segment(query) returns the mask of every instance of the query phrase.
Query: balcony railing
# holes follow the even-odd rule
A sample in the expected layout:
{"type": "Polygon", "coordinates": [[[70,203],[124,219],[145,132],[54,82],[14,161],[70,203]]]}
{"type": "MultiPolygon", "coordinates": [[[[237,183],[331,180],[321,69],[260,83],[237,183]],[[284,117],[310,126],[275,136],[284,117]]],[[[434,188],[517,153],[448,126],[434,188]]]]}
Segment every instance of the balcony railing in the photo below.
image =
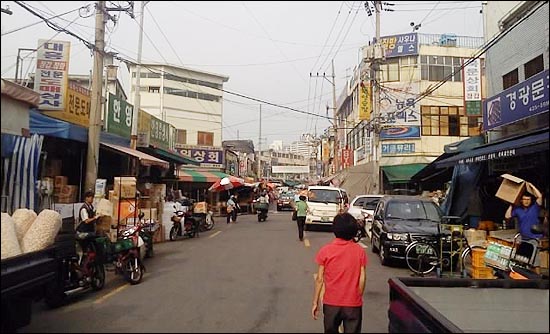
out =
{"type": "Polygon", "coordinates": [[[460,36],[449,34],[425,34],[419,33],[418,36],[419,45],[432,45],[465,48],[477,49],[481,47],[484,43],[484,37],[460,36]]]}

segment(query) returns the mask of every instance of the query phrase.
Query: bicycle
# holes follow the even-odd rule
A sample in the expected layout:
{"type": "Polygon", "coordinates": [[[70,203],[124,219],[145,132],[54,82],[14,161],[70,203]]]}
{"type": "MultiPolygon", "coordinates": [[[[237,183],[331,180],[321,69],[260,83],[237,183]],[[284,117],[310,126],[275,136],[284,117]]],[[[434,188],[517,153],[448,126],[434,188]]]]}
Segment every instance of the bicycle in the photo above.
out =
{"type": "MultiPolygon", "coordinates": [[[[413,241],[406,247],[405,254],[405,260],[409,269],[415,274],[421,276],[427,275],[437,269],[437,276],[441,277],[443,270],[449,268],[454,272],[458,265],[461,277],[467,277],[472,267],[472,249],[481,246],[470,246],[463,233],[462,225],[456,224],[442,224],[450,227],[450,233],[443,232],[438,224],[438,233],[434,235],[426,237],[421,237],[413,241]]],[[[443,217],[447,219],[460,218],[458,217],[443,217]]]]}

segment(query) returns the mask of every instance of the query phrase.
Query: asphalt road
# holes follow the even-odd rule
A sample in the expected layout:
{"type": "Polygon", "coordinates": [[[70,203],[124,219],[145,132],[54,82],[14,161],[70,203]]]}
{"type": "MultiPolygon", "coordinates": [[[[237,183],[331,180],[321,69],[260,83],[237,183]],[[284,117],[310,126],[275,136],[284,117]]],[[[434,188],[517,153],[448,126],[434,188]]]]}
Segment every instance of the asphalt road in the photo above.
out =
{"type": "MultiPolygon", "coordinates": [[[[134,332],[250,333],[273,332],[323,332],[322,320],[313,320],[310,314],[313,289],[313,276],[316,272],[314,257],[318,249],[334,237],[330,231],[306,231],[304,242],[299,242],[296,224],[291,219],[291,213],[287,211],[278,212],[271,210],[267,222],[258,223],[255,215],[240,215],[236,224],[225,224],[225,217],[216,217],[216,227],[211,231],[201,233],[199,237],[155,244],[155,257],[144,260],[147,270],[141,283],[134,286],[125,283],[121,277],[108,272],[106,287],[98,292],[88,292],[72,297],[67,305],[51,310],[39,302],[34,305],[32,323],[19,332],[48,332],[53,333],[100,332],[123,333],[134,332]]],[[[377,256],[364,246],[369,259],[367,270],[367,286],[364,298],[363,333],[387,332],[388,278],[394,276],[410,276],[409,271],[403,267],[382,267],[377,256]]]]}

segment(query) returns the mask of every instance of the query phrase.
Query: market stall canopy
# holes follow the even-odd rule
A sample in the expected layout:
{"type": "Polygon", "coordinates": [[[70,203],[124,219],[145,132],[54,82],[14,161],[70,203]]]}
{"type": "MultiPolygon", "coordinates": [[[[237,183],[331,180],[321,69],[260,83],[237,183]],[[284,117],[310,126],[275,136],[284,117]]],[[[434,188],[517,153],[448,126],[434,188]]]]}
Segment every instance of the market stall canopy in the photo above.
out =
{"type": "Polygon", "coordinates": [[[101,143],[101,144],[119,152],[128,155],[132,156],[138,159],[142,165],[147,166],[158,166],[167,169],[169,168],[169,163],[165,161],[152,156],[142,152],[129,148],[112,144],[105,143],[101,143]]]}
{"type": "Polygon", "coordinates": [[[217,192],[231,189],[240,187],[244,185],[245,185],[244,179],[233,176],[229,176],[225,177],[218,180],[212,184],[208,190],[213,192],[217,192]]]}
{"type": "Polygon", "coordinates": [[[149,147],[138,147],[138,150],[157,157],[158,158],[163,159],[176,164],[189,165],[195,165],[197,166],[201,164],[198,161],[182,156],[176,153],[170,152],[159,148],[149,147]]]}
{"type": "Polygon", "coordinates": [[[428,164],[419,163],[412,164],[389,166],[381,166],[381,168],[388,179],[389,183],[405,183],[412,179],[410,178],[427,165],[428,164]]]}
{"type": "MultiPolygon", "coordinates": [[[[38,111],[34,110],[29,111],[30,116],[29,125],[31,134],[37,134],[82,142],[88,142],[88,129],[82,126],[74,124],[68,122],[44,115],[38,111]]],[[[128,147],[130,142],[128,138],[124,138],[119,136],[102,131],[100,134],[100,142],[113,144],[128,147]]]]}
{"type": "Polygon", "coordinates": [[[212,183],[216,181],[229,175],[219,171],[210,171],[189,169],[185,168],[186,169],[178,169],[178,180],[185,182],[193,182],[212,183]]]}
{"type": "Polygon", "coordinates": [[[548,150],[549,136],[548,127],[543,132],[497,142],[479,146],[469,151],[460,153],[449,158],[440,161],[436,163],[438,167],[452,166],[458,164],[462,164],[477,163],[492,160],[517,156],[548,150]]]}

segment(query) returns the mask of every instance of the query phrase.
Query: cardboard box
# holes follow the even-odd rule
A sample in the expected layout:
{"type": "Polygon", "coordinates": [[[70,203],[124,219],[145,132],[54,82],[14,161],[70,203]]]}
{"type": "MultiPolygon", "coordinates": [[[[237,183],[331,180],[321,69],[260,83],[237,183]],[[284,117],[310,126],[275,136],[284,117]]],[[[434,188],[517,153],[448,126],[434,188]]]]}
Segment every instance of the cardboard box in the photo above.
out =
{"type": "MultiPolygon", "coordinates": [[[[113,200],[115,201],[111,201],[111,202],[113,206],[113,213],[112,217],[116,220],[118,219],[120,224],[121,219],[122,220],[130,217],[134,217],[134,214],[136,209],[136,205],[135,200],[119,200],[121,201],[113,200]]],[[[137,213],[136,216],[137,218],[137,213]]]]}
{"type": "Polygon", "coordinates": [[[136,177],[114,177],[114,196],[121,199],[128,198],[135,198],[136,194],[136,177]]]}
{"type": "Polygon", "coordinates": [[[76,193],[74,193],[70,195],[54,195],[54,202],[57,203],[61,203],[66,204],[75,203],[76,201],[76,193]]]}
{"type": "Polygon", "coordinates": [[[60,190],[59,196],[64,196],[69,197],[76,196],[78,193],[78,186],[74,185],[65,185],[61,187],[61,192],[60,190]]]}
{"type": "Polygon", "coordinates": [[[479,244],[484,242],[486,240],[487,236],[487,232],[486,230],[482,230],[468,229],[463,232],[465,237],[467,240],[469,245],[479,244]]]}
{"type": "Polygon", "coordinates": [[[501,176],[503,180],[495,196],[511,204],[518,205],[521,197],[525,191],[526,187],[526,182],[522,179],[509,174],[502,174],[501,176]]]}
{"type": "Polygon", "coordinates": [[[548,269],[549,267],[549,252],[547,251],[541,251],[539,252],[540,266],[541,268],[548,269]]]}
{"type": "Polygon", "coordinates": [[[62,187],[67,185],[68,183],[68,177],[66,176],[55,176],[54,179],[54,194],[60,194],[62,191],[62,187]]]}
{"type": "Polygon", "coordinates": [[[54,159],[56,160],[49,160],[46,165],[44,175],[52,177],[63,174],[62,173],[62,160],[58,159],[54,159]]]}

